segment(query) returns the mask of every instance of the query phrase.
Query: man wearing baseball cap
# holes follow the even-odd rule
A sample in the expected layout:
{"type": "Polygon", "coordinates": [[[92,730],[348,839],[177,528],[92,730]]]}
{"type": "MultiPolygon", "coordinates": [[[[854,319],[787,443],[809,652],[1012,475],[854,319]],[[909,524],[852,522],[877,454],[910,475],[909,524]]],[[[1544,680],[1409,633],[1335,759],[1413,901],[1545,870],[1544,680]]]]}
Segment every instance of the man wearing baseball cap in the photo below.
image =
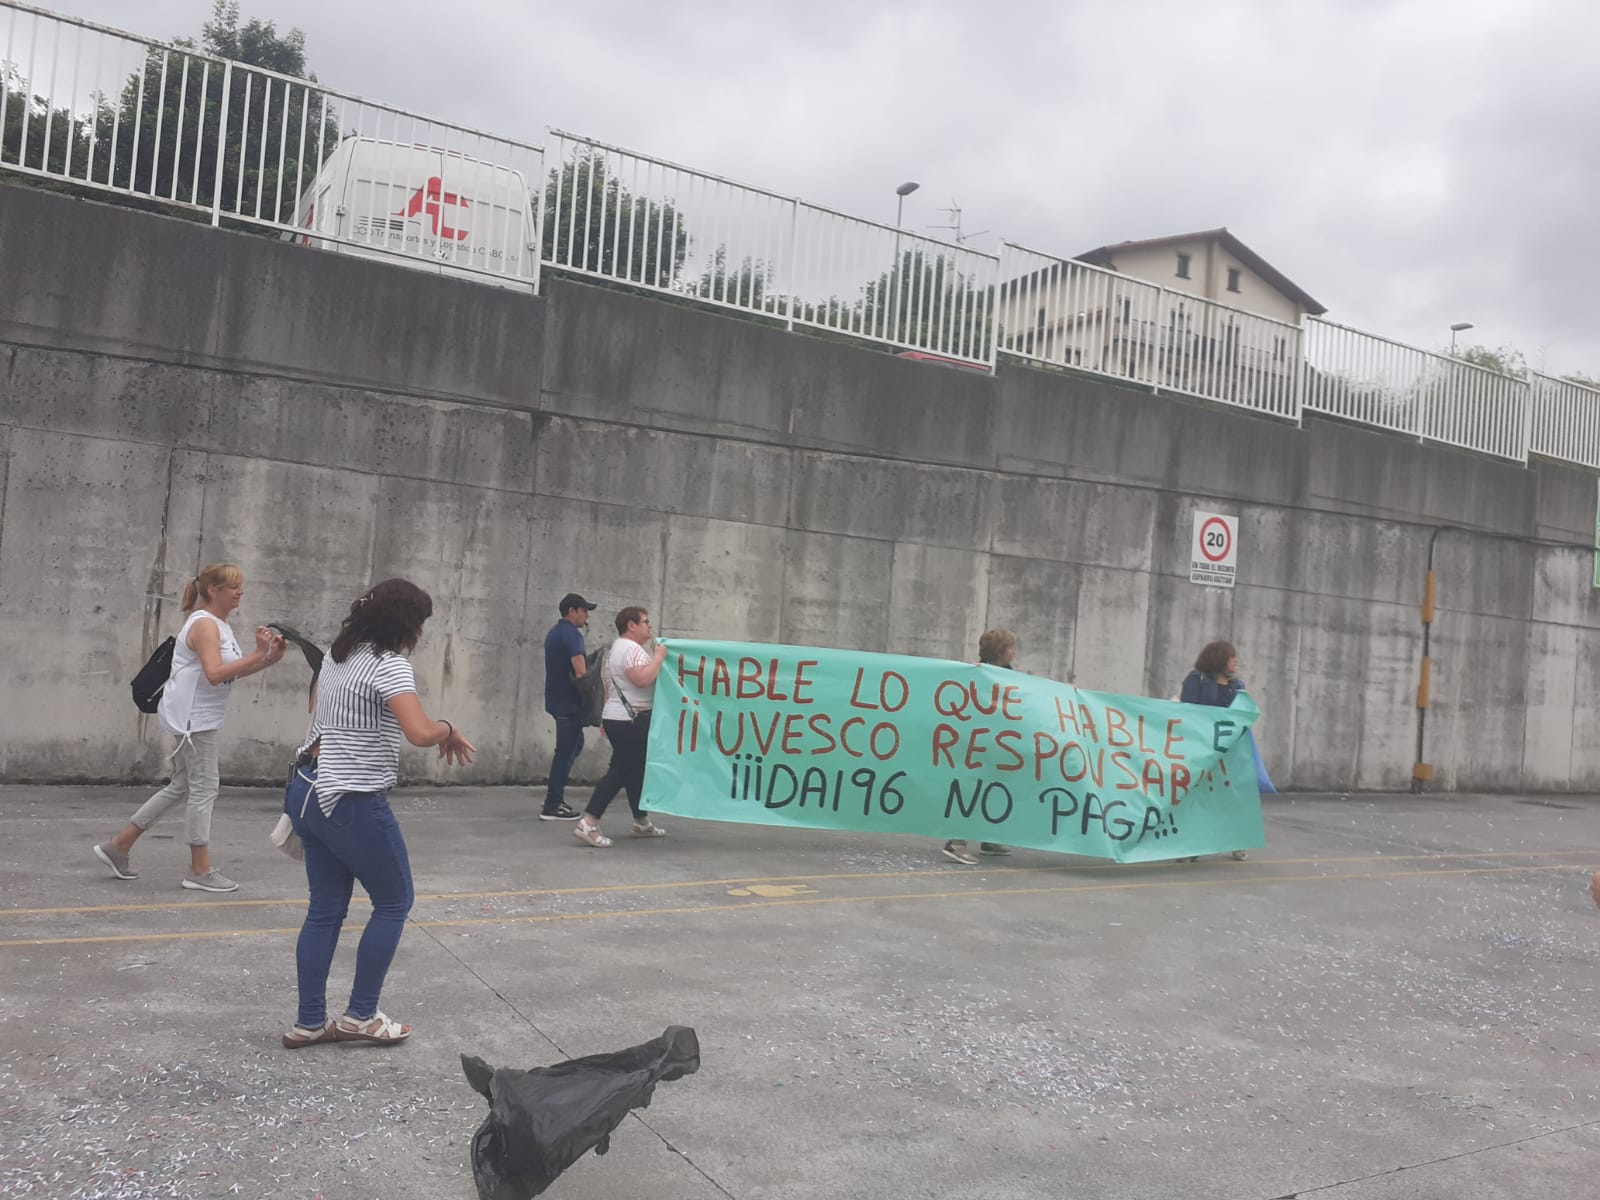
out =
{"type": "Polygon", "coordinates": [[[547,790],[540,819],[548,821],[577,820],[581,813],[565,804],[564,793],[571,768],[585,745],[576,680],[585,674],[586,666],[583,630],[595,605],[576,593],[568,593],[559,602],[560,618],[545,637],[545,707],[556,723],[556,744],[549,772],[547,790]]]}

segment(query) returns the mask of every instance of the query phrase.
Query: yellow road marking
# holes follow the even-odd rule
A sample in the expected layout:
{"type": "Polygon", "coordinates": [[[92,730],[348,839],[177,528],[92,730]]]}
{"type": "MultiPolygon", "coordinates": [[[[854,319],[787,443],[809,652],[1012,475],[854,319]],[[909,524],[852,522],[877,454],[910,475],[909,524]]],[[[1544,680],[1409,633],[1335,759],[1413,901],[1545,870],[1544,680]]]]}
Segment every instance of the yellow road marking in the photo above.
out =
{"type": "MultiPolygon", "coordinates": [[[[898,902],[912,900],[969,899],[998,896],[1176,889],[1228,886],[1237,887],[1241,884],[1324,883],[1429,877],[1542,872],[1573,869],[1572,864],[1532,866],[1428,869],[1393,872],[1364,872],[1338,875],[1246,876],[1233,872],[1222,878],[1115,882],[1015,888],[1001,888],[840,897],[812,896],[648,909],[622,909],[577,913],[534,914],[430,920],[407,922],[420,928],[457,928],[498,925],[681,915],[792,906],[898,902]]],[[[299,928],[275,928],[34,938],[0,939],[0,947],[99,944],[142,941],[171,941],[253,936],[298,934],[299,928]]]]}
{"type": "MultiPolygon", "coordinates": [[[[929,874],[954,872],[954,868],[932,863],[926,867],[898,871],[802,874],[675,881],[465,892],[418,893],[416,902],[588,895],[715,887],[786,884],[800,882],[906,878],[929,874]]],[[[292,906],[303,907],[308,902],[306,896],[250,899],[193,899],[151,903],[0,909],[0,917],[68,915],[172,910],[292,906]]],[[[1466,861],[1494,858],[1539,858],[1566,856],[1600,859],[1600,849],[1577,848],[1562,850],[1320,856],[1270,859],[1252,857],[1251,863],[1258,866],[1459,860],[1466,861]]],[[[1001,866],[985,864],[981,874],[1016,874],[1112,871],[1161,865],[1172,860],[1155,860],[1148,862],[1123,864],[1103,860],[1041,866],[1001,866]]],[[[366,896],[355,896],[352,902],[369,903],[366,896]]]]}
{"type": "Polygon", "coordinates": [[[733,896],[756,896],[768,898],[781,898],[807,894],[818,894],[818,890],[804,884],[792,885],[752,884],[747,887],[729,888],[726,894],[733,896]]]}

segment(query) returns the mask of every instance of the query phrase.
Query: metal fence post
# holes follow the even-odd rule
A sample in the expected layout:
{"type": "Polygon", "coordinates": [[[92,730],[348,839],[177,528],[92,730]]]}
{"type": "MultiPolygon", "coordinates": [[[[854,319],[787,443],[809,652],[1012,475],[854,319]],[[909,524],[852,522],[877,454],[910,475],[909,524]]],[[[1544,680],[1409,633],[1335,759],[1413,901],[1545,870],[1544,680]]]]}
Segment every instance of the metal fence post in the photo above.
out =
{"type": "Polygon", "coordinates": [[[548,181],[547,155],[550,142],[550,130],[548,126],[544,129],[543,143],[540,148],[540,177],[535,187],[533,222],[533,235],[532,256],[533,260],[532,291],[535,296],[541,293],[544,246],[543,228],[545,217],[545,198],[548,181]]]}
{"type": "Polygon", "coordinates": [[[231,94],[231,78],[233,62],[229,60],[225,65],[222,86],[222,99],[214,165],[214,181],[211,224],[214,228],[220,226],[220,210],[224,167],[226,158],[227,132],[231,94]]]}
{"type": "Polygon", "coordinates": [[[1295,374],[1292,401],[1296,426],[1303,428],[1303,419],[1306,378],[1309,368],[1307,349],[1308,340],[1307,331],[1308,314],[1302,312],[1299,323],[1295,359],[1295,374]]]}
{"type": "Polygon", "coordinates": [[[989,296],[990,309],[987,324],[989,336],[989,346],[986,358],[991,374],[997,373],[999,343],[1001,330],[1000,317],[1000,301],[1005,279],[1005,271],[1007,242],[1002,237],[998,244],[996,255],[995,280],[989,296]]]}
{"type": "Polygon", "coordinates": [[[1521,434],[1521,452],[1520,459],[1525,465],[1529,462],[1532,450],[1537,391],[1534,384],[1534,376],[1532,370],[1524,366],[1522,385],[1524,392],[1524,409],[1521,434]]]}
{"type": "Polygon", "coordinates": [[[1153,359],[1149,367],[1150,384],[1153,394],[1159,395],[1161,391],[1161,375],[1165,361],[1161,339],[1165,336],[1165,330],[1162,324],[1164,313],[1164,301],[1168,291],[1164,285],[1158,285],[1155,309],[1153,316],[1151,346],[1147,353],[1153,359]]]}
{"type": "Polygon", "coordinates": [[[789,285],[785,296],[785,325],[786,331],[792,332],[794,328],[794,314],[796,283],[799,277],[798,264],[798,211],[800,203],[799,197],[790,199],[791,217],[788,244],[786,268],[789,285]]]}

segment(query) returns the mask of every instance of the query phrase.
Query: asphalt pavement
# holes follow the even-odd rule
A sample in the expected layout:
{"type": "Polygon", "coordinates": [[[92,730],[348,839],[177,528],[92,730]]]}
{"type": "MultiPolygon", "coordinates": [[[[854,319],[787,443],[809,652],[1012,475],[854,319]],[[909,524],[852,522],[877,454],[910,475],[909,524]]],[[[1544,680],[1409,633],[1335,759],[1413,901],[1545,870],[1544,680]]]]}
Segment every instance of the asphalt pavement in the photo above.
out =
{"type": "MultiPolygon", "coordinates": [[[[567,825],[537,821],[537,790],[408,788],[393,797],[411,852],[418,897],[382,1002],[417,1031],[406,1046],[281,1049],[277,1039],[294,1018],[294,943],[305,900],[302,869],[267,844],[280,799],[269,790],[225,789],[213,826],[213,857],[242,887],[223,896],[185,892],[181,814],[174,813],[135,848],[136,881],[117,881],[89,853],[145,798],[145,789],[0,787],[0,1198],[270,1197],[471,1200],[468,1146],[486,1106],[461,1075],[460,1053],[524,1068],[641,1042],[678,1023],[698,1031],[704,1064],[621,1124],[608,1155],[582,1158],[545,1194],[565,1200],[782,1200],[818,1197],[1074,1197],[1366,1200],[1593,1198],[1600,1145],[1600,1091],[1594,1033],[1600,918],[1586,888],[1600,857],[1600,801],[1593,797],[1286,796],[1266,801],[1267,846],[1248,859],[1126,866],[1024,850],[968,868],[941,860],[933,840],[666,820],[666,839],[629,839],[625,809],[608,818],[614,848],[584,848],[567,825]]],[[[334,965],[329,1005],[342,1007],[357,938],[349,928],[334,965]]]]}

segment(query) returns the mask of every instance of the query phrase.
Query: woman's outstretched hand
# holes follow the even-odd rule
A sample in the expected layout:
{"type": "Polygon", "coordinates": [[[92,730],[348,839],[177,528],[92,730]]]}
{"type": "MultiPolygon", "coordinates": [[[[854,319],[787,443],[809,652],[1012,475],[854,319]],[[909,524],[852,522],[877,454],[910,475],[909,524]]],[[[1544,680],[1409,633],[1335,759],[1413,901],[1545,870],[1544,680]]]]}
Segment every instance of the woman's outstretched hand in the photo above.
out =
{"type": "Polygon", "coordinates": [[[476,748],[456,729],[442,742],[438,745],[439,755],[448,765],[470,764],[476,748]]]}

